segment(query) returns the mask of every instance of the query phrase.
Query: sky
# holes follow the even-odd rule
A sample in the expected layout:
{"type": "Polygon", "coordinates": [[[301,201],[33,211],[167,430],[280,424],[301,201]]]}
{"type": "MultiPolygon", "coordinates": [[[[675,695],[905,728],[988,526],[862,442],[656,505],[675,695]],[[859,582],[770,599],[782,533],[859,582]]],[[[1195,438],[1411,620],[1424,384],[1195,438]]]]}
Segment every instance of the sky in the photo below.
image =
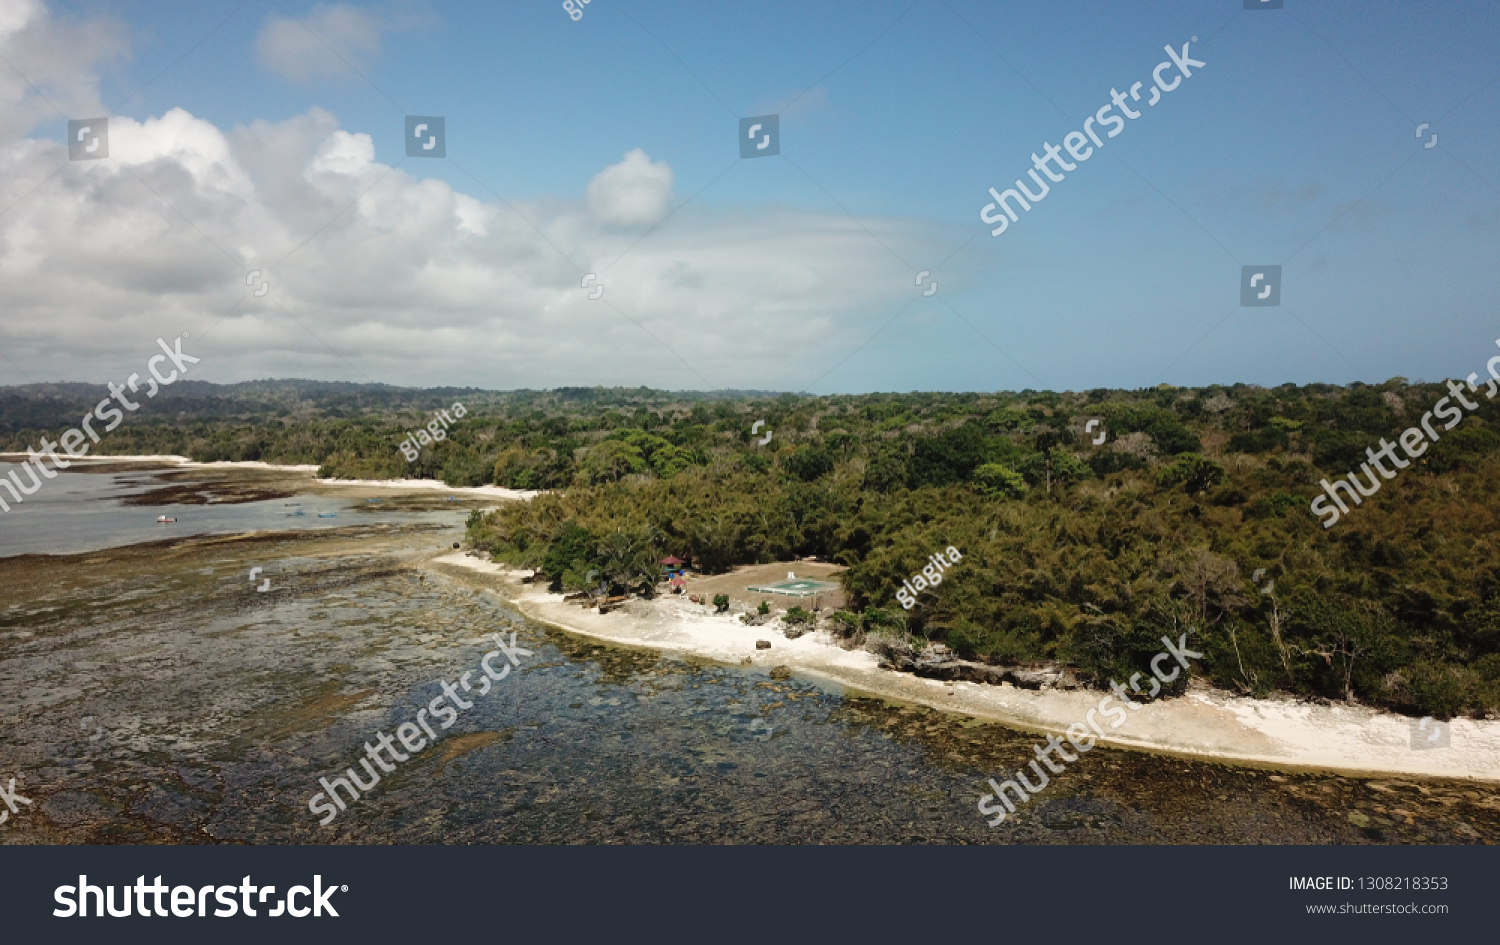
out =
{"type": "Polygon", "coordinates": [[[605,385],[816,392],[1050,390],[1441,379],[1483,370],[1500,337],[1500,3],[1295,0],[1248,10],[1245,0],[1008,3],[950,0],[645,3],[640,0],[320,3],[267,0],[152,2],[0,0],[0,384],[122,381],[174,337],[196,358],[189,377],[221,383],[284,377],[502,389],[605,385]],[[1047,169],[1048,192],[1009,223],[988,192],[1011,189],[1072,132],[1080,133],[1047,169]],[[428,151],[408,155],[407,117],[442,118],[443,140],[428,151]],[[82,153],[101,117],[108,119],[107,158],[82,153]],[[1242,282],[1259,273],[1252,300],[1274,282],[1270,304],[1242,305],[1242,282]],[[763,126],[741,158],[741,118],[763,126]],[[70,119],[90,126],[70,156],[70,119]]]}

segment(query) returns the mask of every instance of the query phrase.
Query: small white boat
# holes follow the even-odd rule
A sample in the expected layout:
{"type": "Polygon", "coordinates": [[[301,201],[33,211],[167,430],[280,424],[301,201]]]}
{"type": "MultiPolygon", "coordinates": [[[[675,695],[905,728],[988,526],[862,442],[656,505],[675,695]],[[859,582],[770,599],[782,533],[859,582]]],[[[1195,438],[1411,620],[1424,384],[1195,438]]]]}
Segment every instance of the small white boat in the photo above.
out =
{"type": "Polygon", "coordinates": [[[169,523],[175,523],[177,519],[163,515],[156,518],[156,523],[160,524],[169,523]]]}

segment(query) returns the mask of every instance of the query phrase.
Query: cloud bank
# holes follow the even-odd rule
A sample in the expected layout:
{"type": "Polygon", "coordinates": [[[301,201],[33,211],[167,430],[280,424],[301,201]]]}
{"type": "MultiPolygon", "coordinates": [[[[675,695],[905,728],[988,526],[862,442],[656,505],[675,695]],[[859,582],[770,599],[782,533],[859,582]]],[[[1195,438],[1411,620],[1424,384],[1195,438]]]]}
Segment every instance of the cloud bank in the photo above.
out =
{"type": "MultiPolygon", "coordinates": [[[[188,330],[205,380],[288,377],[500,388],[611,384],[688,388],[743,387],[801,389],[857,348],[908,300],[912,290],[873,235],[900,253],[921,257],[938,235],[922,225],[777,206],[681,207],[670,162],[636,149],[598,172],[575,198],[541,195],[481,199],[434,180],[378,160],[372,138],[320,110],[223,129],[178,107],[151,118],[111,118],[109,159],[69,162],[62,142],[28,135],[48,116],[24,84],[0,82],[0,126],[16,132],[0,152],[0,329],[0,383],[104,379],[120,372],[152,339],[188,330]],[[258,298],[245,280],[256,269],[271,288],[258,298]],[[580,283],[588,272],[605,291],[595,300],[580,283]]],[[[31,0],[0,14],[0,52],[25,59],[77,115],[100,114],[94,69],[126,51],[97,23],[60,26],[31,0]],[[65,61],[19,51],[47,48],[65,61]]],[[[287,77],[313,77],[312,56],[289,31],[267,25],[257,52],[287,77]]],[[[378,49],[378,40],[340,7],[323,7],[308,18],[337,26],[355,54],[378,49]]]]}

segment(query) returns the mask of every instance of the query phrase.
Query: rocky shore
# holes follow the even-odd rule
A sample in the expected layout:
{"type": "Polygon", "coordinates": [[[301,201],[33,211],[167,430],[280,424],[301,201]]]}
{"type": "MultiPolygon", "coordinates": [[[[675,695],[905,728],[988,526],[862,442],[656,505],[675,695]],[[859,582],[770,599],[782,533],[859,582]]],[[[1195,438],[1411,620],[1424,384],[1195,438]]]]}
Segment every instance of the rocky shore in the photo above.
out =
{"type": "MultiPolygon", "coordinates": [[[[771,626],[748,626],[732,613],[719,614],[679,596],[632,600],[606,614],[580,607],[534,584],[522,583],[526,574],[459,552],[436,557],[432,564],[489,574],[495,588],[529,617],[564,630],[620,644],[686,654],[730,664],[785,669],[800,676],[856,691],[927,706],[1039,734],[1060,734],[1098,703],[1103,693],[1085,688],[1061,666],[999,667],[958,659],[942,648],[929,648],[920,654],[885,647],[881,654],[853,648],[824,629],[789,639],[771,626]]],[[[1286,698],[1254,699],[1216,690],[1195,679],[1182,697],[1155,700],[1130,714],[1128,724],[1101,742],[1123,748],[1292,771],[1318,771],[1371,776],[1398,775],[1500,782],[1500,722],[1453,719],[1449,724],[1449,746],[1420,751],[1411,740],[1415,720],[1357,705],[1317,704],[1286,698]]]]}

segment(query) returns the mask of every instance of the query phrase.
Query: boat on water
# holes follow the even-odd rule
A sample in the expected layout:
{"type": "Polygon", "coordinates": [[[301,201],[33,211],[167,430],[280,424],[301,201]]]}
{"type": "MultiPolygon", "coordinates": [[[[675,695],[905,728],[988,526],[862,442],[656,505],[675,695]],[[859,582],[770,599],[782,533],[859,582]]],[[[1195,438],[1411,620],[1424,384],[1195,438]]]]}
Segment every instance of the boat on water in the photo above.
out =
{"type": "Polygon", "coordinates": [[[321,512],[317,514],[319,518],[332,518],[337,517],[337,512],[331,512],[325,513],[321,512]]]}
{"type": "Polygon", "coordinates": [[[287,517],[304,516],[304,511],[299,508],[294,511],[285,513],[287,517]]]}
{"type": "Polygon", "coordinates": [[[174,517],[170,517],[163,515],[156,518],[156,523],[160,524],[169,523],[174,523],[177,521],[174,517]]]}

